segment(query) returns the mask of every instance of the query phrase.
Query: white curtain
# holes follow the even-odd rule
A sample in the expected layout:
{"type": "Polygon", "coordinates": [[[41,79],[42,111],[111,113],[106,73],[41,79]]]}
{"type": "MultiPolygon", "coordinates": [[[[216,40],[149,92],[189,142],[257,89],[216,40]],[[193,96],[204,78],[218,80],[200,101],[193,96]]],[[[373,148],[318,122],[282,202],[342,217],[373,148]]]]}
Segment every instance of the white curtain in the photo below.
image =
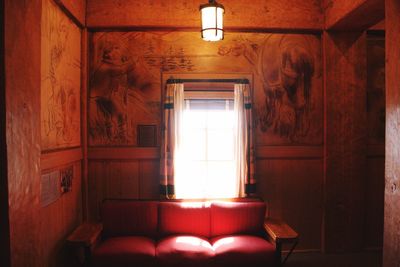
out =
{"type": "Polygon", "coordinates": [[[179,153],[181,144],[182,136],[183,131],[182,130],[183,115],[184,109],[184,84],[182,83],[178,83],[180,84],[175,84],[174,95],[174,116],[175,120],[174,124],[175,134],[174,136],[175,140],[175,152],[179,153]]]}
{"type": "MultiPolygon", "coordinates": [[[[175,120],[174,125],[174,137],[175,141],[174,154],[174,170],[176,171],[175,176],[175,183],[177,178],[182,176],[182,174],[178,172],[180,172],[182,168],[178,168],[177,166],[182,163],[184,157],[183,152],[183,143],[184,139],[183,132],[183,115],[185,106],[184,101],[184,83],[179,83],[181,84],[176,84],[174,92],[174,116],[175,120]]],[[[176,182],[175,184],[175,190],[176,188],[176,182]]]]}
{"type": "Polygon", "coordinates": [[[164,111],[162,133],[160,173],[160,193],[162,198],[166,198],[168,199],[175,198],[175,163],[176,153],[179,153],[179,146],[181,142],[180,138],[182,123],[184,99],[184,86],[180,83],[176,83],[172,84],[168,84],[166,87],[164,102],[164,111]]]}
{"type": "Polygon", "coordinates": [[[248,125],[245,110],[245,99],[244,92],[247,85],[243,84],[234,84],[234,107],[235,139],[234,149],[235,153],[236,179],[236,184],[238,195],[238,197],[245,197],[245,185],[248,171],[247,167],[247,156],[248,138],[248,133],[247,129],[248,125]]]}

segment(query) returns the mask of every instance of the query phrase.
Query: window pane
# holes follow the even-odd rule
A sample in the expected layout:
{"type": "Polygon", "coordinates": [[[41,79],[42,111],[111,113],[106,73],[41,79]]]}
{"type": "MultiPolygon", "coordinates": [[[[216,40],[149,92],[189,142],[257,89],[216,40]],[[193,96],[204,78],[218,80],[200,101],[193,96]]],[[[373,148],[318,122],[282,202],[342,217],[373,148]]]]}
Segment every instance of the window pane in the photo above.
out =
{"type": "Polygon", "coordinates": [[[208,160],[233,160],[234,152],[234,139],[232,130],[208,130],[208,146],[207,144],[208,152],[207,154],[208,160]]]}
{"type": "Polygon", "coordinates": [[[198,128],[206,128],[206,112],[203,110],[186,110],[184,111],[183,120],[184,128],[189,128],[193,129],[198,128]]]}
{"type": "Polygon", "coordinates": [[[237,195],[236,190],[237,192],[234,171],[235,173],[234,165],[233,161],[228,161],[216,162],[208,161],[208,172],[207,193],[209,197],[224,197],[222,198],[236,197],[237,195]]]}
{"type": "Polygon", "coordinates": [[[206,138],[206,133],[204,129],[185,129],[184,133],[183,142],[183,154],[184,152],[186,158],[194,160],[205,160],[206,158],[206,151],[207,147],[206,138]]]}
{"type": "Polygon", "coordinates": [[[207,166],[206,162],[202,161],[196,161],[184,160],[180,166],[181,173],[180,171],[178,175],[177,174],[175,187],[176,191],[176,198],[203,198],[205,194],[206,182],[207,170],[206,166],[207,166]]]}
{"type": "Polygon", "coordinates": [[[179,162],[176,166],[176,173],[175,188],[177,198],[223,198],[236,197],[238,193],[234,164],[234,127],[233,100],[223,100],[209,99],[195,100],[185,100],[185,106],[183,122],[183,128],[180,151],[181,151],[179,162]]]}
{"type": "Polygon", "coordinates": [[[229,128],[233,129],[233,113],[234,112],[230,111],[209,110],[207,113],[207,127],[210,128],[218,129],[225,128],[225,129],[229,128]]]}

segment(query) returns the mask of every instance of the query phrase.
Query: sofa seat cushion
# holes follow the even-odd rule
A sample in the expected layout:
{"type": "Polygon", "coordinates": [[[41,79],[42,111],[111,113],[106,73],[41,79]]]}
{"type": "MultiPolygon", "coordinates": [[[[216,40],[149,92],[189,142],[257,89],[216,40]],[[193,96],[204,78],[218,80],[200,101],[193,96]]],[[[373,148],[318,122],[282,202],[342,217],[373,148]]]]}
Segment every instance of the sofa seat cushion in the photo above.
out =
{"type": "Polygon", "coordinates": [[[211,241],[215,254],[214,259],[217,266],[233,266],[237,267],[242,266],[250,266],[254,267],[263,266],[274,266],[275,260],[275,249],[273,245],[266,240],[256,236],[240,235],[238,236],[226,236],[212,239],[211,241]]]}
{"type": "Polygon", "coordinates": [[[211,261],[214,255],[214,252],[212,247],[208,240],[200,237],[186,235],[184,236],[174,236],[168,237],[160,241],[157,245],[156,250],[156,254],[158,259],[162,266],[203,266],[211,261]]]}
{"type": "Polygon", "coordinates": [[[93,267],[104,267],[117,266],[121,267],[130,266],[154,266],[155,262],[155,241],[146,237],[134,236],[129,236],[125,237],[119,237],[106,239],[93,251],[92,258],[93,267]]]}

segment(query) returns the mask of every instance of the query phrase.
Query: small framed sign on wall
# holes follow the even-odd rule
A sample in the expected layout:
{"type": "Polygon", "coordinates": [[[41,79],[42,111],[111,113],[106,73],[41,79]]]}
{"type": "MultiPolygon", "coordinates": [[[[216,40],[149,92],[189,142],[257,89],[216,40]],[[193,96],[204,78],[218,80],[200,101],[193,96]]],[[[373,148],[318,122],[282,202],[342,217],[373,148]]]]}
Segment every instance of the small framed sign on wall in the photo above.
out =
{"type": "Polygon", "coordinates": [[[156,125],[138,125],[137,128],[137,145],[140,147],[153,147],[157,146],[157,129],[156,125]]]}

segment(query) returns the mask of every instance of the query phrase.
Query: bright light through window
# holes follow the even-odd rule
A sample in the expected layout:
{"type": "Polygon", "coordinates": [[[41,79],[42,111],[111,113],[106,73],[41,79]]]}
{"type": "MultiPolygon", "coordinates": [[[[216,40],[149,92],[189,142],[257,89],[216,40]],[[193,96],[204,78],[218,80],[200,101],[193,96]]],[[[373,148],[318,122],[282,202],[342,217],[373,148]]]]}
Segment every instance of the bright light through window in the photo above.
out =
{"type": "Polygon", "coordinates": [[[176,178],[175,185],[176,198],[229,198],[238,196],[237,181],[235,173],[234,140],[235,128],[233,106],[233,100],[185,100],[185,109],[183,114],[182,131],[179,156],[175,161],[176,178]]]}

